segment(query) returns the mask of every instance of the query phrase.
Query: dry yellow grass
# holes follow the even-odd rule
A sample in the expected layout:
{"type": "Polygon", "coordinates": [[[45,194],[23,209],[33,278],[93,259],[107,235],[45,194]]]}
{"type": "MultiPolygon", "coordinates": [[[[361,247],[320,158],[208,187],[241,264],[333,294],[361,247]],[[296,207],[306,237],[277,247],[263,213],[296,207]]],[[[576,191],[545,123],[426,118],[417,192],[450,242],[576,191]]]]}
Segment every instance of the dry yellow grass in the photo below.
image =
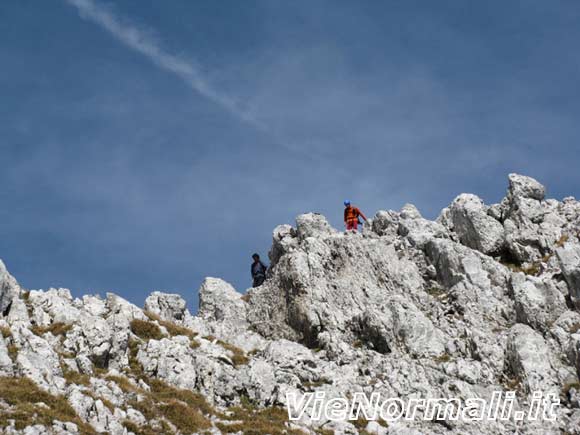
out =
{"type": "MultiPolygon", "coordinates": [[[[201,394],[186,390],[176,388],[156,379],[150,379],[149,383],[151,390],[149,393],[142,391],[144,398],[141,400],[135,400],[130,403],[131,406],[141,412],[149,421],[157,419],[165,419],[170,422],[183,433],[202,432],[210,428],[211,424],[207,416],[219,414],[205,399],[201,394]]],[[[140,429],[145,435],[150,428],[145,427],[140,429]]]]}
{"type": "Polygon", "coordinates": [[[116,383],[119,388],[125,393],[131,393],[139,391],[139,387],[136,386],[131,383],[128,378],[121,376],[114,376],[110,375],[105,377],[105,379],[113,382],[116,383]]]}
{"type": "Polygon", "coordinates": [[[187,328],[168,321],[163,320],[157,315],[151,312],[145,311],[144,313],[150,320],[155,321],[166,329],[170,336],[178,336],[182,335],[188,337],[192,339],[199,334],[187,328]]]}
{"type": "Polygon", "coordinates": [[[129,369],[132,374],[138,379],[146,379],[145,373],[143,371],[141,364],[137,361],[137,356],[139,348],[139,344],[135,339],[130,339],[128,343],[129,354],[128,358],[129,360],[129,369]]]}
{"type": "Polygon", "coordinates": [[[257,409],[246,403],[242,406],[230,408],[232,415],[228,416],[228,420],[236,421],[232,424],[218,423],[217,426],[223,433],[232,433],[241,432],[245,435],[263,435],[267,434],[276,435],[304,435],[303,431],[288,428],[288,414],[286,409],[279,407],[273,407],[261,409],[257,409]]]}
{"type": "Polygon", "coordinates": [[[88,386],[90,385],[90,375],[82,374],[76,371],[69,369],[65,367],[62,367],[64,379],[67,381],[67,384],[74,384],[88,386]]]}
{"type": "Polygon", "coordinates": [[[72,330],[72,325],[60,322],[56,322],[51,324],[47,326],[40,326],[36,325],[32,326],[31,330],[35,335],[41,336],[48,332],[49,332],[55,336],[65,336],[68,331],[72,330]]]}
{"type": "Polygon", "coordinates": [[[559,247],[563,247],[565,243],[569,240],[569,236],[567,234],[563,234],[556,243],[556,246],[559,247]]]}
{"type": "Polygon", "coordinates": [[[130,326],[131,332],[140,338],[144,340],[148,340],[152,339],[159,340],[164,337],[158,325],[153,322],[136,319],[131,321],[130,326]]]}
{"type": "Polygon", "coordinates": [[[202,337],[209,341],[216,342],[216,343],[232,353],[231,359],[235,367],[242,365],[248,364],[249,359],[243,350],[231,344],[218,339],[211,335],[202,337]]]}
{"type": "Polygon", "coordinates": [[[0,327],[0,335],[4,338],[10,338],[12,335],[11,329],[8,327],[2,326],[4,327],[0,327]]]}
{"type": "Polygon", "coordinates": [[[81,433],[91,435],[96,433],[90,426],[81,421],[65,398],[61,396],[54,396],[38,388],[33,382],[26,378],[0,377],[0,398],[11,406],[11,410],[4,410],[0,416],[0,427],[7,427],[9,420],[14,420],[16,428],[20,430],[33,424],[52,425],[54,420],[74,423],[78,426],[81,433]],[[35,404],[43,402],[46,406],[39,407],[35,404]]]}

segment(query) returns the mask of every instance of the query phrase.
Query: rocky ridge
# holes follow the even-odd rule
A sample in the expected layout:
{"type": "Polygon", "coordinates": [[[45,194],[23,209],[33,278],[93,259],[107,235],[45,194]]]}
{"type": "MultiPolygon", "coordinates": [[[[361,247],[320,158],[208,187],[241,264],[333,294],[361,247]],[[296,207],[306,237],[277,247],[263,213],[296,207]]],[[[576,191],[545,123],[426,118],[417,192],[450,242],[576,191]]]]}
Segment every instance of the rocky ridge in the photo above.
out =
{"type": "Polygon", "coordinates": [[[545,187],[532,178],[511,173],[506,197],[499,204],[487,205],[475,195],[461,194],[433,221],[427,220],[410,204],[397,211],[378,211],[359,234],[339,232],[321,215],[312,212],[297,217],[296,226],[282,225],[274,229],[268,281],[243,295],[221,279],[207,277],[199,291],[199,312],[192,316],[180,295],[153,292],[142,309],[116,295],[72,297],[67,289],[23,290],[0,261],[0,434],[74,434],[78,433],[143,434],[237,433],[468,434],[580,434],[580,203],[571,197],[563,200],[545,199],[545,187]],[[383,397],[490,398],[494,391],[516,391],[517,409],[526,409],[535,391],[557,394],[561,401],[557,421],[518,422],[514,420],[485,422],[439,421],[315,421],[307,417],[289,423],[285,409],[287,392],[323,391],[330,397],[350,397],[357,393],[380,393],[383,397]]]}

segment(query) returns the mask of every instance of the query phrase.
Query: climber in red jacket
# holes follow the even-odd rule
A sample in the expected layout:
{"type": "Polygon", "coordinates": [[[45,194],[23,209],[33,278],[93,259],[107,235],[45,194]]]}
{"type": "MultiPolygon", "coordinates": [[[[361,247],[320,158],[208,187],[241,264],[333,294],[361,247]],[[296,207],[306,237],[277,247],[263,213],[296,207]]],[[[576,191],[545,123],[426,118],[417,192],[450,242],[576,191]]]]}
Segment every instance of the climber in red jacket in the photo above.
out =
{"type": "Polygon", "coordinates": [[[352,229],[355,233],[358,227],[359,221],[359,216],[363,218],[366,222],[368,218],[361,212],[359,208],[352,206],[349,200],[345,200],[344,203],[345,208],[344,211],[344,220],[347,231],[352,229]]]}

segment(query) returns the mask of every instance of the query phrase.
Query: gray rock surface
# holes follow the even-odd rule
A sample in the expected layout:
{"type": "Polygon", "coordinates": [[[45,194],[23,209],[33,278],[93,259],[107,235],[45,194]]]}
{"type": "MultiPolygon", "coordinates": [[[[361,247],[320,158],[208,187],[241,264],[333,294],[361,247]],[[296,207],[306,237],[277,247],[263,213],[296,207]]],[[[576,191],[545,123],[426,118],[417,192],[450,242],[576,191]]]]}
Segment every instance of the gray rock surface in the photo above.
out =
{"type": "Polygon", "coordinates": [[[499,221],[488,215],[487,211],[483,202],[479,197],[469,194],[462,194],[455,199],[450,208],[450,212],[454,230],[462,243],[485,254],[492,254],[500,252],[503,246],[504,240],[504,230],[503,226],[499,221]]]}
{"type": "Polygon", "coordinates": [[[15,278],[10,275],[5,266],[3,262],[0,259],[0,314],[4,315],[4,316],[8,315],[9,310],[11,306],[13,299],[17,297],[20,293],[20,288],[15,278]]]}

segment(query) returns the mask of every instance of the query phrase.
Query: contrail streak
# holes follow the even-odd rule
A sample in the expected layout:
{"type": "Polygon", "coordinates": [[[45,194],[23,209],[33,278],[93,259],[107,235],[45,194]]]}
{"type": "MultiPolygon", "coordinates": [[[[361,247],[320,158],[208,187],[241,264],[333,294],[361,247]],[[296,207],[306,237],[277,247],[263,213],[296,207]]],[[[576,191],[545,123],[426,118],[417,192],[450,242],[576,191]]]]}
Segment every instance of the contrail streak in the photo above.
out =
{"type": "Polygon", "coordinates": [[[265,130],[264,126],[249,113],[241,109],[234,99],[214,88],[203,76],[199,68],[190,61],[165,51],[154,39],[147,30],[121,20],[108,9],[93,0],[64,0],[69,4],[77,8],[82,19],[92,21],[106,30],[124,45],[145,56],[160,68],[175,75],[197,92],[213,102],[224,108],[235,116],[261,130],[265,130]]]}

